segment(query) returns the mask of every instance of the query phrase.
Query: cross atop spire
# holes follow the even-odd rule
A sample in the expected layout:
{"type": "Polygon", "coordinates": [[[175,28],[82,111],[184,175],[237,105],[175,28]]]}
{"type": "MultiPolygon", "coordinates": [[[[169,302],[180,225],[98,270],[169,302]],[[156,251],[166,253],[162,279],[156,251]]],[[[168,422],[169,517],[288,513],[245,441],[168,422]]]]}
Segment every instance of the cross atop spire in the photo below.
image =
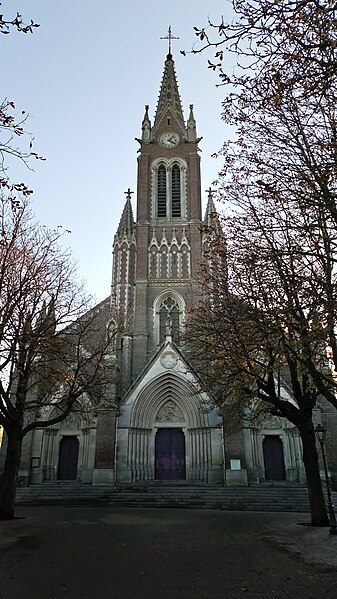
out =
{"type": "Polygon", "coordinates": [[[115,239],[117,238],[121,239],[125,236],[131,236],[134,228],[134,223],[132,207],[131,202],[131,196],[134,192],[129,189],[124,193],[126,196],[126,200],[121,218],[120,220],[115,239]]]}
{"type": "Polygon", "coordinates": [[[130,190],[130,188],[128,188],[128,190],[125,192],[123,193],[125,194],[127,199],[131,200],[131,194],[135,193],[134,192],[130,190]]]}
{"type": "Polygon", "coordinates": [[[171,55],[171,44],[172,40],[180,39],[172,34],[171,28],[171,24],[168,29],[168,32],[167,36],[160,37],[160,39],[165,39],[169,40],[169,48],[168,55],[172,56],[171,55]]]}
{"type": "Polygon", "coordinates": [[[211,186],[206,190],[205,190],[208,195],[208,199],[211,200],[213,199],[213,195],[216,191],[211,188],[211,186]]]}
{"type": "Polygon", "coordinates": [[[211,188],[211,186],[206,190],[205,190],[208,196],[208,200],[204,219],[203,224],[206,228],[212,229],[217,235],[222,235],[221,227],[218,214],[217,213],[213,198],[213,194],[216,194],[216,190],[211,188]]]}

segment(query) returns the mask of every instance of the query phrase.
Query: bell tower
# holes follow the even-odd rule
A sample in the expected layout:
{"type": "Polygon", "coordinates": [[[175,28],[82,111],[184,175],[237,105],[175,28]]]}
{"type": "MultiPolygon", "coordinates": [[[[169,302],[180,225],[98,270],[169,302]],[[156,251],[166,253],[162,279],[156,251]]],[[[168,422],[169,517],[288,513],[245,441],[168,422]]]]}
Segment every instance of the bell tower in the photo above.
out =
{"type": "MultiPolygon", "coordinates": [[[[132,317],[132,327],[128,326],[128,355],[127,360],[131,381],[134,380],[169,333],[175,342],[179,341],[179,331],[183,325],[187,308],[193,305],[196,298],[196,281],[202,257],[202,233],[200,164],[196,123],[192,104],[185,123],[171,48],[172,35],[169,28],[169,52],[166,58],[155,115],[152,124],[147,104],[141,126],[141,138],[136,138],[140,146],[138,160],[136,223],[129,222],[128,228],[135,240],[136,254],[133,272],[129,272],[125,287],[129,289],[128,296],[133,299],[126,310],[132,317]]],[[[131,214],[129,197],[124,212],[131,214]]],[[[119,291],[113,283],[113,292],[119,291]]]]}

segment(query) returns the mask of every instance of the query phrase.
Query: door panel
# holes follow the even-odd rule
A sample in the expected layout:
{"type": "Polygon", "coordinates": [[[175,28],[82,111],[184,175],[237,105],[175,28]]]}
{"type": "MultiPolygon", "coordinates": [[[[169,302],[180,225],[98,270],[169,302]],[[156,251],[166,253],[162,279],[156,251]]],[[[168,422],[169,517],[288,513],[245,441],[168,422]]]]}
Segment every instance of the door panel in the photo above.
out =
{"type": "Polygon", "coordinates": [[[155,478],[158,480],[184,480],[186,477],[185,454],[185,439],[183,431],[177,428],[164,428],[157,431],[155,443],[155,478]]]}
{"type": "Polygon", "coordinates": [[[59,449],[59,457],[57,477],[58,480],[76,480],[77,474],[79,443],[77,437],[73,436],[66,436],[61,439],[59,449]]]}
{"type": "Polygon", "coordinates": [[[265,476],[266,480],[286,480],[285,471],[283,445],[281,440],[279,436],[273,435],[267,435],[263,441],[264,464],[265,466],[265,476]]]}

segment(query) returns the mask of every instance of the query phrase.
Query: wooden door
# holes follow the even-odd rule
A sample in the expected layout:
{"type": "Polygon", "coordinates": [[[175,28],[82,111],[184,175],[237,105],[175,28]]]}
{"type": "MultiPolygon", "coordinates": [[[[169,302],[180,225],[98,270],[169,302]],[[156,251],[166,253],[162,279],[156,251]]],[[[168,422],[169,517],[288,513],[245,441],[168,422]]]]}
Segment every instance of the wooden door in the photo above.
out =
{"type": "Polygon", "coordinates": [[[265,476],[266,480],[286,480],[285,471],[283,445],[281,440],[279,436],[273,435],[269,435],[264,438],[263,443],[263,447],[265,471],[265,476]]]}
{"type": "Polygon", "coordinates": [[[155,478],[158,480],[185,480],[186,476],[185,453],[185,439],[183,431],[177,428],[162,428],[157,431],[155,442],[155,478]]]}
{"type": "Polygon", "coordinates": [[[63,436],[60,442],[59,449],[59,457],[57,477],[58,480],[76,480],[77,474],[78,459],[79,447],[79,442],[76,436],[63,436]]]}

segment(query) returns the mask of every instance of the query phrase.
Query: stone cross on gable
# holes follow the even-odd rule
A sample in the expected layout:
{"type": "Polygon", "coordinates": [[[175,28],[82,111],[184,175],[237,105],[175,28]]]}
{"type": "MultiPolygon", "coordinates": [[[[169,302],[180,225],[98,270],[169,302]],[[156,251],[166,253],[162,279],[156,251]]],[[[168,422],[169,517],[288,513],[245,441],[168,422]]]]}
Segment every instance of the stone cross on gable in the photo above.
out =
{"type": "Polygon", "coordinates": [[[173,40],[180,39],[172,34],[171,28],[171,24],[168,29],[168,33],[167,36],[160,37],[160,39],[165,39],[169,40],[169,49],[168,54],[171,55],[171,41],[173,40]]]}
{"type": "Polygon", "coordinates": [[[123,193],[126,195],[127,199],[130,199],[131,201],[131,194],[135,193],[134,192],[130,190],[130,188],[128,188],[128,190],[125,192],[123,193]]]}

